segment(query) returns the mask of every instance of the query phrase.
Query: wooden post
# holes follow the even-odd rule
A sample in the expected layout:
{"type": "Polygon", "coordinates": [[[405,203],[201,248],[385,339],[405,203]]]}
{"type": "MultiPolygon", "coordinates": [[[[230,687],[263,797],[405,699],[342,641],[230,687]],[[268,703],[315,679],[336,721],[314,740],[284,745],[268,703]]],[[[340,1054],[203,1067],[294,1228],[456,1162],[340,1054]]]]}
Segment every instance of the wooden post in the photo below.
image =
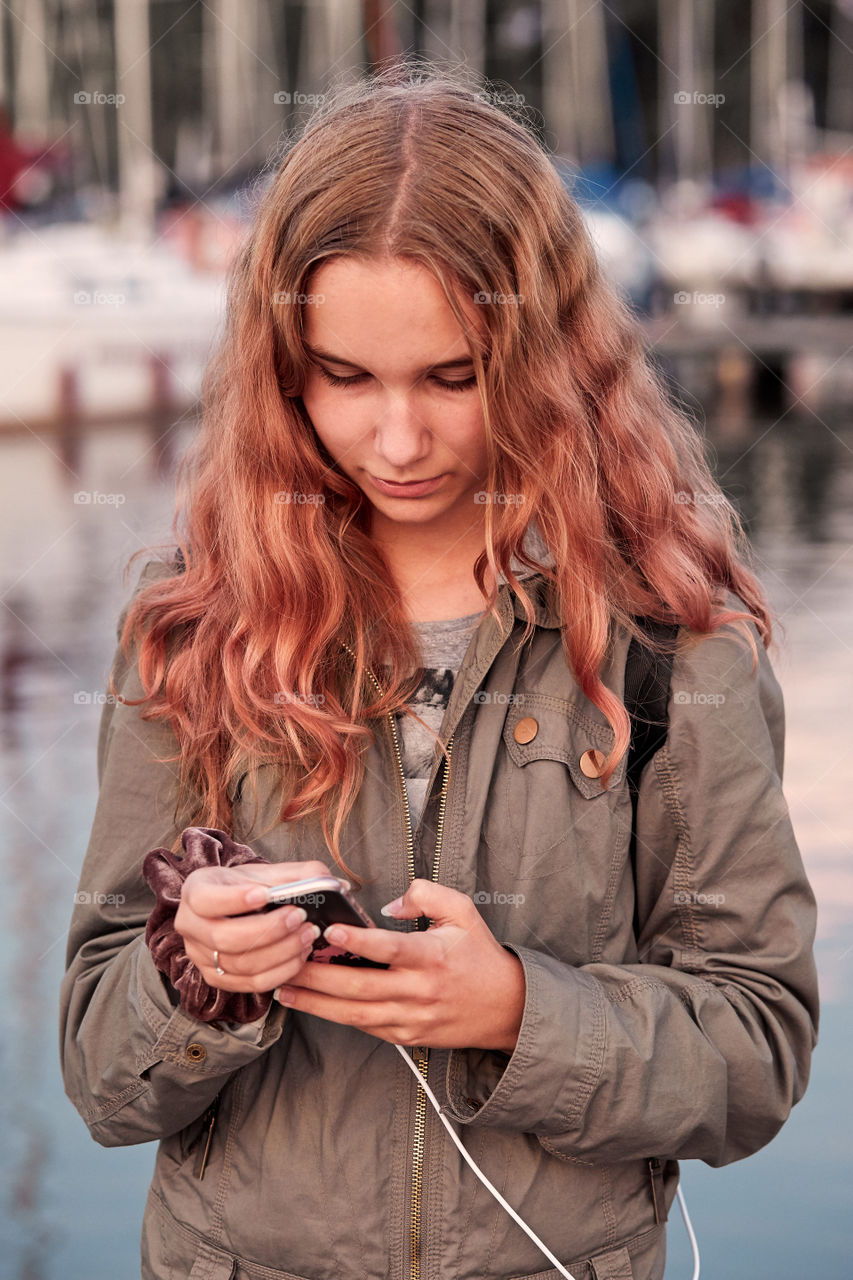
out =
{"type": "Polygon", "coordinates": [[[754,372],[754,358],[748,355],[740,344],[723,345],[716,353],[717,396],[715,407],[715,415],[721,437],[728,440],[739,437],[750,418],[750,401],[754,372]]]}
{"type": "Polygon", "coordinates": [[[59,451],[63,463],[73,472],[79,471],[80,441],[80,425],[82,413],[78,367],[71,365],[65,365],[60,367],[57,380],[57,392],[55,409],[59,451]]]}
{"type": "Polygon", "coordinates": [[[170,355],[165,352],[153,352],[148,356],[150,383],[150,404],[149,427],[152,438],[152,457],[155,473],[159,475],[166,474],[170,468],[174,446],[172,429],[176,414],[175,398],[170,355]]]}
{"type": "Polygon", "coordinates": [[[393,12],[393,0],[362,0],[365,36],[371,68],[375,69],[383,60],[402,54],[402,47],[393,12]]]}

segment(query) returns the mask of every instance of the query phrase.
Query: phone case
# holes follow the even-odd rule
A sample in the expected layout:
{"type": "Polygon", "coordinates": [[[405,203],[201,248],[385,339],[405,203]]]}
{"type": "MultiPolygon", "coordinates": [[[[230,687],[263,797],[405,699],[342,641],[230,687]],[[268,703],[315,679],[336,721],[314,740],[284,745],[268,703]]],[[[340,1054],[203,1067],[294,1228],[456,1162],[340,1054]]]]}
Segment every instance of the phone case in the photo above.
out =
{"type": "Polygon", "coordinates": [[[367,959],[329,942],[322,935],[322,931],[334,922],[351,926],[376,928],[375,923],[354,898],[347,881],[334,877],[318,877],[314,879],[273,886],[268,891],[271,900],[259,910],[264,911],[274,910],[283,905],[299,905],[306,911],[308,921],[317,924],[321,930],[321,935],[315,939],[308,960],[318,963],[345,964],[356,967],[389,968],[386,963],[367,959]]]}

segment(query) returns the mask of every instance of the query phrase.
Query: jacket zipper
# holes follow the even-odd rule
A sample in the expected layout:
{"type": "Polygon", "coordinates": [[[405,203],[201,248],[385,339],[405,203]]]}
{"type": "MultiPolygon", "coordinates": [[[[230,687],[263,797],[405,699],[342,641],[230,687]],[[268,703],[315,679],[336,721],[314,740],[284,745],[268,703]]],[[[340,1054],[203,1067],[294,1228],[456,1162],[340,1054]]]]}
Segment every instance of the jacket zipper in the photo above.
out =
{"type": "MultiPolygon", "coordinates": [[[[410,1280],[420,1280],[420,1240],[422,1177],[427,1098],[424,1091],[419,1087],[416,1098],[412,1160],[412,1185],[410,1227],[410,1280]]],[[[389,712],[394,748],[402,787],[407,833],[407,857],[410,884],[415,877],[414,852],[414,840],[403,765],[394,713],[389,712]]],[[[431,881],[438,883],[443,830],[453,738],[452,734],[447,743],[436,835],[436,842],[431,881]]],[[[421,1045],[416,1060],[420,1075],[426,1080],[429,1060],[429,1048],[421,1045]]],[[[382,688],[369,666],[368,672],[381,696],[382,688]]],[[[351,654],[355,657],[350,647],[341,641],[351,654]]]]}
{"type": "MultiPolygon", "coordinates": [[[[412,1160],[412,1195],[410,1225],[410,1280],[420,1280],[420,1235],[422,1176],[426,1114],[426,1094],[419,1087],[416,1098],[412,1160]]],[[[437,882],[438,878],[445,807],[449,774],[449,765],[453,738],[448,739],[437,827],[435,853],[431,880],[437,882]]],[[[405,778],[394,718],[391,714],[395,748],[403,789],[409,846],[410,883],[414,878],[414,852],[410,813],[405,787],[405,778]]],[[[429,1048],[421,1045],[423,1052],[417,1054],[417,1066],[422,1077],[426,1080],[429,1060],[429,1048]]]]}

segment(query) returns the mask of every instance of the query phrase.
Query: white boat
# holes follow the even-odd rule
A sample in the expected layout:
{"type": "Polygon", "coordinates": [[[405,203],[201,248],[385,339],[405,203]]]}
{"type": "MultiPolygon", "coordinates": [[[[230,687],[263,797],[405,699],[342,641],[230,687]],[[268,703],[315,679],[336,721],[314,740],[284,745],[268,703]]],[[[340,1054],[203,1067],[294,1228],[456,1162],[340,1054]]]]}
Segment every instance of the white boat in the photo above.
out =
{"type": "Polygon", "coordinates": [[[169,406],[181,412],[197,400],[203,368],[224,309],[224,268],[228,257],[204,271],[188,259],[186,248],[173,239],[132,239],[89,224],[63,224],[22,230],[0,244],[0,428],[21,430],[54,424],[70,415],[83,421],[114,420],[169,406]]]}

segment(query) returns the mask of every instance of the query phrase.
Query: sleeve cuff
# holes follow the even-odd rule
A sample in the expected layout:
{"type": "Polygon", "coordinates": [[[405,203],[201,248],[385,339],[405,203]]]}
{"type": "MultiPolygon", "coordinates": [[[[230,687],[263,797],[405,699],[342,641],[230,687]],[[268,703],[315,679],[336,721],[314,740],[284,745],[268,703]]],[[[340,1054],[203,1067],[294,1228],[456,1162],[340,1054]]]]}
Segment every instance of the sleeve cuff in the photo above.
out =
{"type": "Polygon", "coordinates": [[[144,939],[140,937],[137,976],[142,1013],[156,1041],[156,1050],[161,1056],[164,1049],[178,1052],[178,1057],[187,1056],[189,1061],[201,1063],[208,1052],[224,1054],[229,1044],[235,1053],[239,1048],[233,1041],[242,1041],[249,1049],[267,1048],[280,1037],[288,1010],[273,999],[268,1011],[251,1023],[205,1022],[196,1018],[175,1002],[178,994],[155,964],[144,939]],[[203,1046],[206,1055],[185,1055],[184,1044],[187,1040],[203,1046]]]}
{"type": "Polygon", "coordinates": [[[534,949],[505,944],[523,965],[526,986],[525,1003],[518,1039],[512,1054],[480,1049],[451,1049],[447,1065],[446,1086],[449,1114],[460,1123],[500,1127],[535,1133],[564,1133],[579,1122],[600,1075],[603,1063],[605,1019],[602,994],[597,983],[580,970],[534,949]]]}

